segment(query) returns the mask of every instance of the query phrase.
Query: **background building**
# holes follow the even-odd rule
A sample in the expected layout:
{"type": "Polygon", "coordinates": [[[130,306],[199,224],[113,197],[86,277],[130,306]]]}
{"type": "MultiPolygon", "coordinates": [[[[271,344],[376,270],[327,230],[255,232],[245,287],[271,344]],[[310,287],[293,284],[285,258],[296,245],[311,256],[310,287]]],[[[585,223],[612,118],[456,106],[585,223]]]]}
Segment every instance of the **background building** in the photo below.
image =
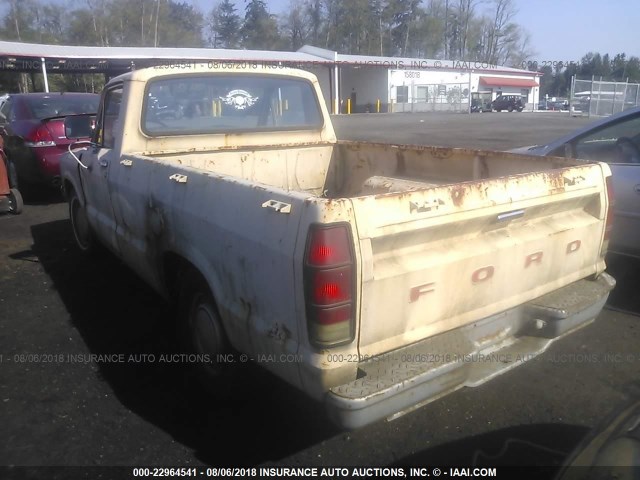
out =
{"type": "Polygon", "coordinates": [[[276,68],[287,66],[305,69],[317,75],[330,111],[334,113],[452,111],[468,111],[472,102],[488,103],[501,94],[521,95],[527,109],[532,110],[539,100],[539,73],[478,62],[451,61],[427,59],[347,55],[311,46],[304,46],[296,52],[195,48],[91,47],[34,44],[0,41],[0,70],[31,74],[33,86],[42,84],[43,90],[48,90],[48,75],[64,73],[100,73],[109,78],[133,69],[153,66],[176,69],[188,62],[211,62],[263,64],[276,68]],[[36,76],[41,76],[42,82],[36,81],[36,76]]]}

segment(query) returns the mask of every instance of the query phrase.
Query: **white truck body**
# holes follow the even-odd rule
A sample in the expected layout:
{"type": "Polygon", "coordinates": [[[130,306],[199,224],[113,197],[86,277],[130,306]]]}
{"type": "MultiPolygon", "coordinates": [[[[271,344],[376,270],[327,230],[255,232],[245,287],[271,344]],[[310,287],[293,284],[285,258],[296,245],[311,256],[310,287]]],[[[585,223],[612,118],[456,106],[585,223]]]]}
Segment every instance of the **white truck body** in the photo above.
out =
{"type": "Polygon", "coordinates": [[[73,218],[79,208],[94,235],[161,294],[173,297],[185,267],[199,272],[209,288],[226,335],[233,348],[251,357],[276,359],[260,364],[315,398],[326,402],[333,418],[344,427],[354,428],[408,409],[466,385],[475,386],[545,350],[552,341],[596,318],[615,282],[604,272],[608,225],[607,165],[476,150],[337,141],[315,76],[302,71],[245,66],[229,71],[202,66],[186,71],[145,69],[115,78],[105,87],[93,145],[63,159],[62,172],[66,191],[81,207],[71,208],[74,227],[83,217],[73,218]],[[256,128],[239,124],[252,108],[258,108],[256,128]],[[162,89],[174,99],[187,90],[186,100],[159,101],[162,89]],[[251,91],[262,82],[269,87],[251,91]]]}

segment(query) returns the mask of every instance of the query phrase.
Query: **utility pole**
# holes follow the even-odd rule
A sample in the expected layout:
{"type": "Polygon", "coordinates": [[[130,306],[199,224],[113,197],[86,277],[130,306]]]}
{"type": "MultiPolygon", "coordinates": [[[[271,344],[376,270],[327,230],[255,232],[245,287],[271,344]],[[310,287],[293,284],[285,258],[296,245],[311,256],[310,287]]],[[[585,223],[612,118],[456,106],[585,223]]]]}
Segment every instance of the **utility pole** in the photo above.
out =
{"type": "Polygon", "coordinates": [[[157,5],[156,6],[156,15],[155,24],[154,43],[154,47],[158,47],[158,24],[159,16],[160,4],[160,0],[156,0],[157,5]]]}

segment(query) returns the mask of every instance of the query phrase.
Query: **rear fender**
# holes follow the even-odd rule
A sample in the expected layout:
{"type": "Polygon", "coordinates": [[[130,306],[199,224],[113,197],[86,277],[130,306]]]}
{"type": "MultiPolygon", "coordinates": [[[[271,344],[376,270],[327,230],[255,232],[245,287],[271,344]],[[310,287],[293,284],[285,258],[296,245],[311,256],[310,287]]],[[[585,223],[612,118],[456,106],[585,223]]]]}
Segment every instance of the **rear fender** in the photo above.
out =
{"type": "Polygon", "coordinates": [[[207,261],[205,256],[200,252],[187,246],[187,249],[165,251],[160,257],[159,271],[162,279],[162,294],[171,301],[175,301],[177,295],[180,290],[181,273],[186,269],[192,269],[199,273],[205,280],[210,290],[223,321],[224,330],[228,332],[228,308],[224,308],[224,300],[221,296],[221,275],[212,263],[207,261]]]}

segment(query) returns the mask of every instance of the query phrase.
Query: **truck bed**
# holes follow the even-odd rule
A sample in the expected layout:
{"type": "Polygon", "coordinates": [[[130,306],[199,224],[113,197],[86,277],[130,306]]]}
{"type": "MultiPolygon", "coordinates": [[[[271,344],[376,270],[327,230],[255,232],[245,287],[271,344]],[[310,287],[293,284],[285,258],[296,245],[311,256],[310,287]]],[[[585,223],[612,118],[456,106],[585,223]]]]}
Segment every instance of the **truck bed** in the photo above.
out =
{"type": "Polygon", "coordinates": [[[360,323],[356,331],[358,353],[370,356],[387,352],[520,305],[585,277],[598,275],[606,268],[601,253],[606,207],[605,173],[601,164],[586,164],[554,157],[529,157],[500,152],[423,146],[404,146],[340,141],[336,146],[314,144],[273,149],[267,147],[225,151],[164,154],[156,160],[183,168],[186,175],[194,168],[227,182],[264,190],[256,204],[288,207],[289,224],[300,214],[298,249],[302,250],[307,229],[312,223],[347,221],[353,225],[360,269],[360,323]]]}
{"type": "Polygon", "coordinates": [[[289,191],[305,192],[323,198],[349,198],[386,193],[396,193],[430,188],[435,186],[499,178],[514,175],[553,170],[578,165],[576,161],[554,157],[517,156],[504,152],[429,146],[413,146],[341,141],[334,145],[316,144],[249,148],[245,149],[224,149],[212,152],[200,151],[164,153],[140,152],[142,156],[155,158],[161,161],[206,171],[215,174],[226,175],[289,191]]]}

